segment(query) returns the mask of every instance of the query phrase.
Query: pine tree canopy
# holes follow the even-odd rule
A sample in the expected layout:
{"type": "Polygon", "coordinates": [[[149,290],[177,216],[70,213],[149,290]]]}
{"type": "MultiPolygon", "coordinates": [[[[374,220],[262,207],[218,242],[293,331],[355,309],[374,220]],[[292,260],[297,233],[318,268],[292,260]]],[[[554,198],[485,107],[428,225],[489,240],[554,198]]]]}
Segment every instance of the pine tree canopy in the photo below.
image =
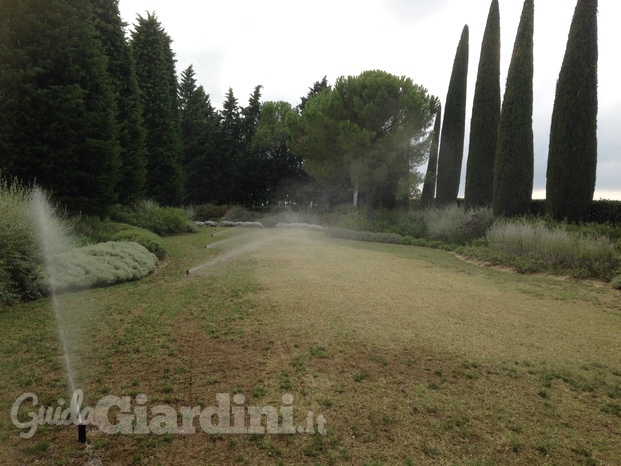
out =
{"type": "Polygon", "coordinates": [[[392,75],[383,71],[367,71],[358,76],[340,77],[332,90],[326,89],[308,101],[302,113],[298,131],[293,144],[293,153],[304,158],[304,167],[307,172],[326,184],[338,183],[345,173],[354,187],[366,191],[367,201],[367,216],[373,217],[373,190],[389,181],[409,177],[412,167],[421,163],[426,155],[421,146],[421,140],[426,142],[433,115],[432,99],[424,88],[413,83],[411,79],[392,75]]]}

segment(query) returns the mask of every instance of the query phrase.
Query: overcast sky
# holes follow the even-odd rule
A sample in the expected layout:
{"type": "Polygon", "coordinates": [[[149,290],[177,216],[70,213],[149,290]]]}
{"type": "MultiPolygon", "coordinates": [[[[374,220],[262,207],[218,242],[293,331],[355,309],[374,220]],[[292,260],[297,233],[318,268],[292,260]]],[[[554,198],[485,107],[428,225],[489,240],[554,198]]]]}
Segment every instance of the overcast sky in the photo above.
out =
{"type": "MultiPolygon", "coordinates": [[[[219,110],[228,87],[232,88],[241,105],[245,105],[255,86],[263,84],[262,101],[281,100],[297,105],[310,86],[326,75],[331,85],[340,76],[357,75],[366,70],[379,69],[398,75],[408,76],[445,102],[455,51],[464,25],[468,24],[470,32],[470,55],[468,85],[468,107],[465,150],[460,191],[463,196],[471,108],[482,39],[491,0],[206,0],[120,0],[121,15],[131,28],[138,14],[154,12],[173,41],[178,74],[193,63],[198,80],[210,95],[213,105],[219,110]]],[[[599,114],[598,118],[599,156],[595,198],[621,199],[621,143],[617,132],[621,132],[621,88],[618,84],[621,2],[617,0],[599,0],[599,114]]],[[[560,69],[576,0],[535,0],[534,74],[535,198],[545,198],[545,178],[550,123],[556,83],[560,69]]],[[[501,83],[503,90],[522,7],[522,0],[500,0],[501,32],[501,83]]]]}

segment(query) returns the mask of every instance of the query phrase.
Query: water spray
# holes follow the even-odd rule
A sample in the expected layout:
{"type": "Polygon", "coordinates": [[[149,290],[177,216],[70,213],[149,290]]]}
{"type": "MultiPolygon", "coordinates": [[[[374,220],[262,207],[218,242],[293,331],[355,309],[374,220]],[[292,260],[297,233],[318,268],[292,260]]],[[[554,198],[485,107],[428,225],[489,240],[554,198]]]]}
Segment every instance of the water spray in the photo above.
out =
{"type": "Polygon", "coordinates": [[[78,420],[78,441],[86,444],[86,426],[81,417],[80,408],[82,399],[76,388],[74,368],[68,334],[66,317],[59,303],[54,283],[55,279],[54,275],[56,267],[54,262],[56,254],[61,250],[67,250],[70,246],[70,241],[65,235],[64,231],[51,206],[45,193],[40,188],[34,188],[31,197],[31,203],[37,224],[37,233],[44,257],[47,270],[50,275],[50,294],[59,336],[62,343],[64,365],[67,372],[68,383],[73,397],[78,397],[71,403],[75,403],[78,420]]]}
{"type": "Polygon", "coordinates": [[[225,248],[224,253],[213,258],[202,264],[186,270],[186,275],[203,268],[225,262],[235,258],[240,255],[256,251],[267,244],[272,242],[276,239],[272,237],[262,238],[253,238],[248,241],[248,237],[253,234],[248,232],[241,235],[205,245],[205,249],[225,248]],[[225,249],[230,246],[232,249],[225,249]]]}

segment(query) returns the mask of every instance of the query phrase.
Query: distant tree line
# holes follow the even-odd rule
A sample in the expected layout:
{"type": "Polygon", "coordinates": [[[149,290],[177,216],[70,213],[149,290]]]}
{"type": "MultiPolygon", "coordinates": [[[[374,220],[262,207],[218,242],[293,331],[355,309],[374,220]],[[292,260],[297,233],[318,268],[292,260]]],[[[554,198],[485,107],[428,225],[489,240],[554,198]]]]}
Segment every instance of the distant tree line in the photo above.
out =
{"type": "Polygon", "coordinates": [[[301,161],[288,150],[285,124],[295,109],[283,102],[260,102],[261,86],[256,87],[246,107],[241,107],[230,89],[222,111],[215,110],[203,88],[197,84],[193,68],[186,69],[178,82],[171,40],[154,14],[139,16],[128,39],[118,8],[118,0],[0,0],[0,170],[3,177],[41,185],[72,212],[104,216],[113,203],[131,204],[146,196],[166,206],[208,202],[258,205],[294,195],[286,188],[308,178],[301,169],[301,161]]]}
{"type": "MultiPolygon", "coordinates": [[[[172,41],[154,14],[139,15],[128,38],[116,0],[0,0],[0,176],[41,185],[70,211],[103,216],[114,203],[130,205],[146,197],[165,205],[228,203],[256,206],[277,202],[344,202],[360,192],[372,219],[374,206],[394,207],[406,204],[422,182],[422,204],[454,202],[458,196],[464,148],[469,30],[465,25],[458,45],[445,105],[409,79],[376,70],[338,79],[332,87],[325,77],[314,84],[296,108],[286,102],[261,102],[262,86],[256,86],[244,107],[229,88],[221,110],[215,109],[191,66],[177,76],[172,41]],[[415,169],[429,159],[424,179],[415,169]]],[[[482,44],[473,104],[464,201],[469,205],[492,205],[495,215],[514,216],[529,212],[532,197],[534,162],[532,119],[534,2],[525,0],[501,106],[500,95],[500,20],[498,0],[492,0],[482,44]]],[[[547,212],[556,219],[586,220],[593,196],[597,158],[597,0],[578,0],[557,88],[551,128],[547,178],[547,212]]]]}

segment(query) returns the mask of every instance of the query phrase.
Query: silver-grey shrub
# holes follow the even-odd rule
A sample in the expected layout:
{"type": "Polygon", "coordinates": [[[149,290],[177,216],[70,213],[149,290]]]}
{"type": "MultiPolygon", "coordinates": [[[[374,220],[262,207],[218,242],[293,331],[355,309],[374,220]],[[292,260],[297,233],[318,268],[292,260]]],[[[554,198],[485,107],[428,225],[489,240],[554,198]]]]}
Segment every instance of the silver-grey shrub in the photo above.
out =
{"type": "Polygon", "coordinates": [[[482,207],[468,208],[464,206],[453,203],[445,206],[437,207],[430,207],[424,210],[424,220],[426,227],[426,235],[428,239],[448,241],[457,243],[470,241],[484,235],[487,227],[491,224],[492,218],[492,212],[490,207],[482,207]]]}
{"type": "Polygon", "coordinates": [[[35,232],[30,211],[30,190],[24,187],[16,180],[8,181],[0,177],[0,303],[10,304],[24,298],[33,299],[41,296],[41,285],[39,281],[39,272],[42,259],[36,243],[35,232]]]}
{"type": "Polygon", "coordinates": [[[57,255],[52,262],[49,277],[51,287],[56,291],[61,291],[111,285],[122,282],[140,279],[144,277],[154,270],[158,261],[157,257],[140,244],[133,242],[106,242],[79,248],[57,255]]]}
{"type": "Polygon", "coordinates": [[[582,270],[589,276],[608,278],[619,262],[614,242],[606,236],[568,232],[564,226],[560,225],[552,226],[542,223],[533,224],[522,219],[518,220],[502,220],[497,222],[487,231],[486,238],[489,247],[501,252],[517,256],[532,258],[546,263],[553,267],[575,270],[582,270]]]}

